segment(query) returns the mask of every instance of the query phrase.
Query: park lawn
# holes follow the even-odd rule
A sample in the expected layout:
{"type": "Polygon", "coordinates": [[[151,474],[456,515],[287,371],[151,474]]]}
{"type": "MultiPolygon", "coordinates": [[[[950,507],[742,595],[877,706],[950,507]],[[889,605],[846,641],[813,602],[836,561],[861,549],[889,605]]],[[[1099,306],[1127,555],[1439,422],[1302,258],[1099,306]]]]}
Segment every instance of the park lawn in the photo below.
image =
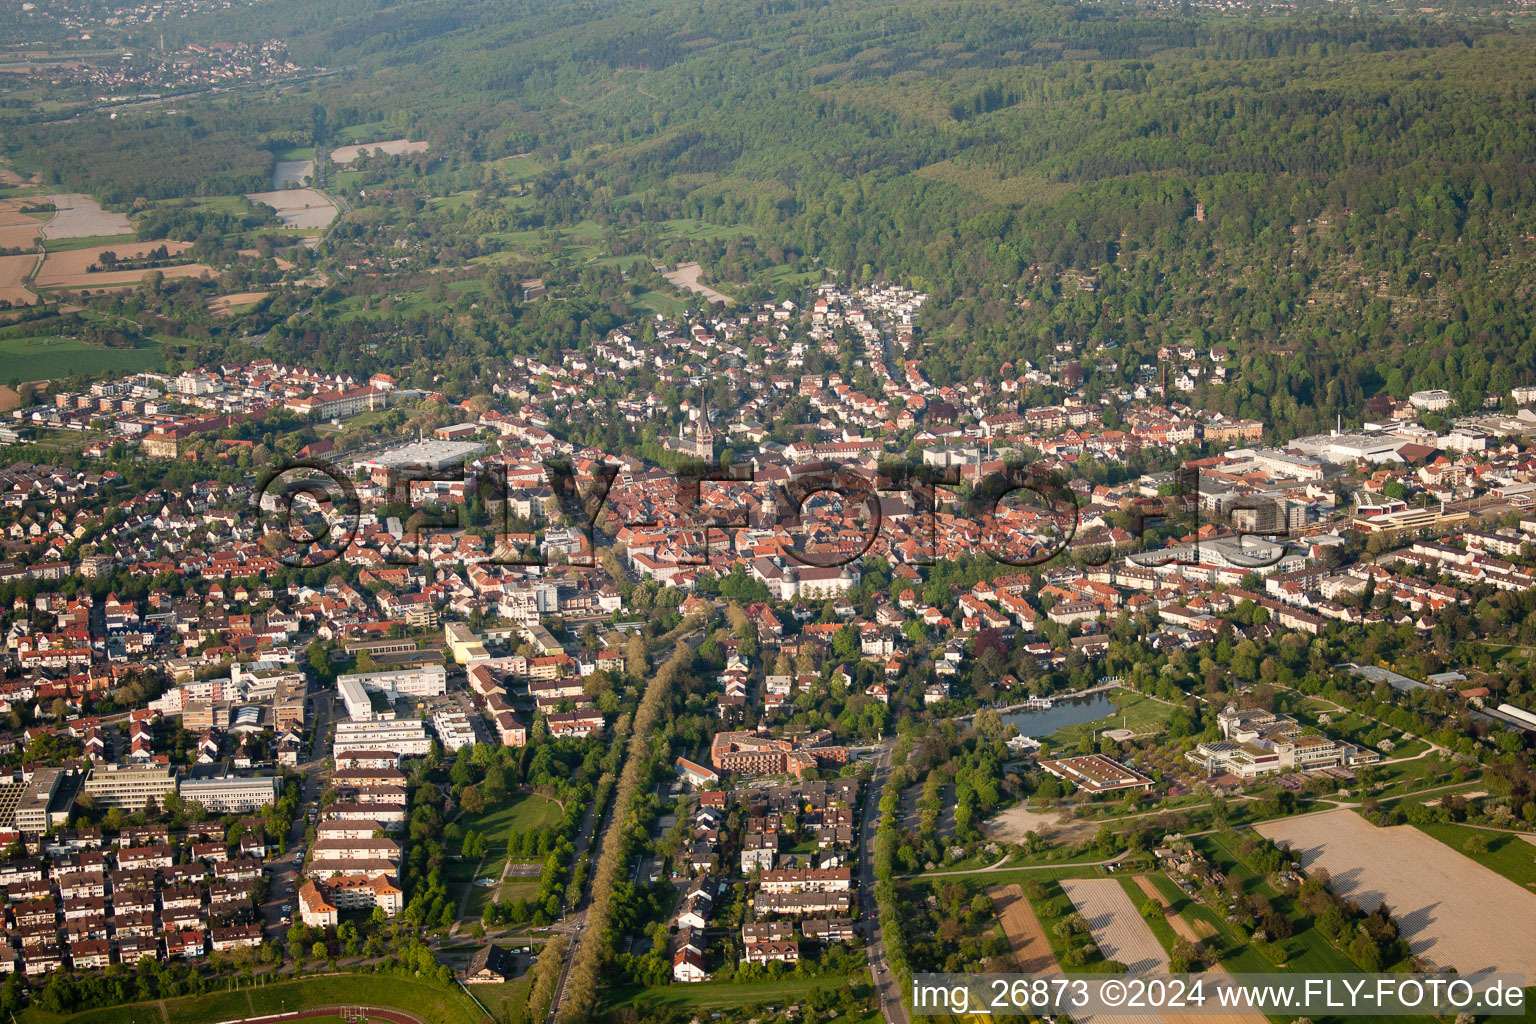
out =
{"type": "Polygon", "coordinates": [[[520,1009],[526,1007],[532,986],[531,976],[526,971],[523,975],[511,981],[500,984],[471,986],[473,996],[479,1000],[497,1021],[506,1021],[512,1018],[515,1007],[520,1009]]]}
{"type": "Polygon", "coordinates": [[[15,377],[25,380],[56,379],[78,374],[93,376],[114,372],[134,372],[162,368],[163,357],[159,346],[153,344],[131,349],[101,347],[77,339],[32,336],[0,338],[0,381],[15,377]]]}
{"type": "MultiPolygon", "coordinates": [[[[712,981],[689,984],[675,984],[657,988],[626,986],[607,990],[605,1008],[609,1011],[625,1006],[644,1006],[686,1009],[695,1011],[718,1010],[739,1010],[754,1004],[781,1010],[800,998],[816,990],[842,988],[850,983],[850,975],[806,978],[790,975],[776,979],[750,982],[712,981]]],[[[877,1012],[868,1017],[841,1018],[845,1020],[879,1020],[877,1012]]],[[[860,969],[861,980],[867,980],[867,974],[860,969]]],[[[762,1019],[780,1019],[770,1013],[762,1019]]]]}
{"type": "Polygon", "coordinates": [[[505,880],[501,886],[498,901],[505,903],[521,898],[530,900],[538,893],[539,885],[536,879],[519,878],[505,880]]]}
{"type": "Polygon", "coordinates": [[[479,831],[489,839],[493,848],[500,842],[504,846],[509,828],[523,831],[552,826],[560,821],[562,814],[561,807],[556,801],[535,793],[514,793],[498,807],[488,809],[477,815],[465,814],[460,823],[465,832],[472,830],[479,831]]]}
{"type": "Polygon", "coordinates": [[[1422,831],[1453,849],[1526,888],[1536,887],[1536,845],[1514,834],[1490,831],[1457,824],[1428,824],[1416,826],[1422,831]],[[1465,847],[1467,840],[1475,836],[1480,837],[1486,842],[1487,850],[1483,853],[1469,853],[1465,847]]]}
{"type": "Polygon", "coordinates": [[[636,304],[650,309],[665,316],[674,317],[680,315],[686,306],[685,302],[672,295],[653,290],[644,292],[637,296],[635,300],[636,304]]]}
{"type": "Polygon", "coordinates": [[[509,834],[512,830],[525,831],[553,826],[561,820],[562,812],[559,803],[546,797],[531,793],[515,793],[499,806],[475,815],[466,814],[458,821],[464,832],[477,831],[487,838],[487,850],[483,863],[476,872],[476,862],[457,857],[451,858],[444,866],[444,875],[453,899],[462,899],[466,887],[471,887],[466,913],[471,916],[482,914],[486,903],[498,893],[497,886],[475,886],[476,877],[500,877],[509,854],[509,834]]]}
{"type": "MultiPolygon", "coordinates": [[[[1379,801],[1419,793],[1427,789],[1459,783],[1471,785],[1480,778],[1480,771],[1474,767],[1467,773],[1457,775],[1457,766],[1432,755],[1412,761],[1384,761],[1375,766],[1375,783],[1377,787],[1371,793],[1379,801]]],[[[1452,794],[1452,790],[1433,794],[1443,800],[1452,794]]]]}
{"type": "Polygon", "coordinates": [[[491,165],[508,178],[534,177],[541,173],[545,168],[536,158],[526,155],[517,155],[494,161],[491,165]]]}

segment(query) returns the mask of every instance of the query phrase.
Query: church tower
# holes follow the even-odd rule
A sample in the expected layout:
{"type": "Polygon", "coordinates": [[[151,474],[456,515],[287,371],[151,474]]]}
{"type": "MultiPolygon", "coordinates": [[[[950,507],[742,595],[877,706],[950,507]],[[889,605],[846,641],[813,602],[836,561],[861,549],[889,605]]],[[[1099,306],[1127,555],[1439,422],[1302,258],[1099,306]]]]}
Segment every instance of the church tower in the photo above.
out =
{"type": "Polygon", "coordinates": [[[706,462],[711,464],[714,460],[714,446],[712,429],[709,424],[708,405],[703,403],[700,408],[698,424],[696,430],[694,445],[694,455],[706,462]]]}

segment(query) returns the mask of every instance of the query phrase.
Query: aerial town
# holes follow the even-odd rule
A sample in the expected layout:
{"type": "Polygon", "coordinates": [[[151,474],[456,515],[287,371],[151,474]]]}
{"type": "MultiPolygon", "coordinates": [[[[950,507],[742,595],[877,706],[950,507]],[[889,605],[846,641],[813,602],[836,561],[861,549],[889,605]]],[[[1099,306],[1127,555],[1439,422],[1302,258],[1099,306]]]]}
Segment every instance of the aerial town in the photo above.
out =
{"type": "MultiPolygon", "coordinates": [[[[1288,2],[820,5],[522,4],[273,0],[42,1],[0,9],[0,1014],[29,1024],[910,1024],[972,981],[1370,977],[1496,982],[1536,974],[1536,484],[1536,193],[1527,196],[1536,44],[1518,4],[1300,13],[1288,2]]],[[[1302,1002],[1234,1011],[1235,1024],[1335,1024],[1356,1015],[1302,1002]]],[[[1107,1023],[1115,1014],[1053,1001],[1012,1008],[1044,1024],[1107,1023]]],[[[1489,1004],[1401,1009],[1403,1024],[1493,1019],[1489,1004]]]]}
{"type": "MultiPolygon", "coordinates": [[[[522,751],[547,745],[586,762],[612,750],[660,628],[682,638],[693,666],[687,706],[705,732],[672,740],[663,798],[624,872],[652,891],[653,923],[635,922],[636,976],[691,983],[870,948],[873,825],[866,800],[912,723],[988,717],[1005,760],[954,809],[956,818],[995,812],[1032,791],[1176,801],[1181,793],[1347,793],[1391,764],[1399,730],[1339,705],[1348,733],[1276,709],[1315,640],[1347,627],[1437,638],[1447,615],[1500,593],[1532,590],[1536,459],[1525,445],[1536,388],[1521,388],[1437,433],[1420,418],[1448,404],[1433,391],[1374,406],[1362,426],[1279,440],[1260,422],[1203,413],[1180,398],[1190,378],[1234,373],[1221,350],[1169,349],[1133,389],[1086,400],[1072,359],[942,389],[910,357],[922,294],[891,285],[848,291],[824,283],[804,299],[631,323],[557,364],[515,358],[482,398],[458,403],[380,372],[365,380],[258,361],[108,378],[12,411],[6,440],[78,434],[77,469],[18,460],[3,470],[8,733],[1,838],[20,853],[0,866],[9,895],[9,970],[28,979],[153,960],[280,964],[296,929],[329,959],[394,921],[437,930],[427,946],[461,975],[504,984],[536,967],[528,948],[580,932],[591,909],[502,853],[503,878],[466,877],[445,892],[425,875],[454,848],[410,826],[449,808],[411,805],[444,766],[458,797],[457,859],[484,861],[487,788],[516,800],[506,775],[537,777],[522,751]],[[1135,727],[1069,742],[997,724],[1106,694],[1135,727]],[[1026,458],[1065,480],[1075,521],[1047,502],[999,502],[977,519],[973,493],[1026,458]],[[656,462],[563,439],[561,425],[613,413],[656,430],[656,462]],[[397,409],[437,427],[349,448],[331,440],[350,419],[397,409]],[[206,467],[189,485],[129,486],[123,460],[206,467]],[[557,464],[588,488],[604,468],[612,480],[598,512],[562,501],[557,464]],[[1202,681],[1190,697],[1127,654],[1131,635],[1142,650],[1202,681]],[[834,465],[868,487],[787,508],[834,465]],[[656,384],[611,408],[588,395],[648,372],[656,384]],[[457,960],[444,934],[512,935],[457,960]],[[811,354],[849,352],[852,372],[806,372],[811,354]],[[711,379],[749,395],[728,413],[707,404],[711,379]],[[934,472],[927,492],[895,478],[892,457],[934,472]],[[684,482],[694,464],[716,466],[690,501],[684,482]],[[791,441],[775,440],[786,414],[810,421],[791,441]],[[535,897],[480,898],[484,882],[535,897]],[[992,569],[936,579],[942,563],[992,569]],[[1016,412],[1025,390],[1058,398],[1016,412]],[[295,537],[295,515],[327,528],[295,537]],[[1175,726],[1177,760],[1159,759],[1175,726]]],[[[1420,679],[1370,664],[1340,668],[1385,686],[1444,692],[1491,742],[1536,728],[1519,686],[1433,656],[1420,679]]],[[[1035,854],[1053,829],[966,826],[939,863],[1035,854]]],[[[594,819],[557,825],[572,853],[593,840],[594,819]]],[[[1458,777],[1477,764],[1475,749],[1457,753],[1458,777]]]]}

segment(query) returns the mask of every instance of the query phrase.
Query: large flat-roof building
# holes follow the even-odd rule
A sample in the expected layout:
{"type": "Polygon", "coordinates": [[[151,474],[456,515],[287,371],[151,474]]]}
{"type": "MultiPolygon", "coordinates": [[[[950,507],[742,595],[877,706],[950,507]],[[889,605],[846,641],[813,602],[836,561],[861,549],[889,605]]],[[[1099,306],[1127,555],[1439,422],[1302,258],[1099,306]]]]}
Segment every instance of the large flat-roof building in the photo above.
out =
{"type": "Polygon", "coordinates": [[[365,688],[384,691],[392,695],[409,696],[439,696],[446,693],[447,685],[446,667],[439,663],[419,667],[394,670],[347,674],[338,677],[338,686],[344,681],[353,681],[365,688]]]}
{"type": "Polygon", "coordinates": [[[95,768],[82,789],[101,806],[116,807],[132,811],[142,810],[151,799],[162,804],[166,794],[177,791],[177,778],[175,768],[168,765],[142,765],[102,766],[95,768]]]}
{"type": "Polygon", "coordinates": [[[396,446],[367,459],[355,461],[352,465],[354,472],[361,470],[369,474],[380,469],[395,472],[410,470],[440,471],[463,463],[471,456],[485,450],[486,445],[474,442],[439,440],[424,440],[396,446]]]}
{"type": "Polygon", "coordinates": [[[416,718],[390,721],[355,722],[338,722],[335,728],[335,748],[340,750],[361,749],[388,749],[407,756],[425,755],[430,748],[430,740],[426,732],[424,722],[416,718]]]}
{"type": "Polygon", "coordinates": [[[242,777],[233,775],[217,778],[184,779],[180,782],[179,793],[184,800],[197,802],[214,814],[244,813],[275,803],[281,791],[281,780],[273,776],[260,776],[242,777]]]}
{"type": "Polygon", "coordinates": [[[1154,786],[1152,780],[1110,758],[1096,754],[1087,756],[1041,761],[1038,766],[1057,778],[1072,782],[1080,789],[1092,793],[1149,790],[1154,786]]]}
{"type": "MultiPolygon", "coordinates": [[[[30,835],[39,835],[48,831],[53,824],[54,814],[51,810],[56,804],[65,780],[65,770],[57,768],[37,768],[21,793],[15,809],[15,825],[18,831],[30,835]]],[[[64,807],[64,814],[68,814],[68,807],[64,807]]]]}

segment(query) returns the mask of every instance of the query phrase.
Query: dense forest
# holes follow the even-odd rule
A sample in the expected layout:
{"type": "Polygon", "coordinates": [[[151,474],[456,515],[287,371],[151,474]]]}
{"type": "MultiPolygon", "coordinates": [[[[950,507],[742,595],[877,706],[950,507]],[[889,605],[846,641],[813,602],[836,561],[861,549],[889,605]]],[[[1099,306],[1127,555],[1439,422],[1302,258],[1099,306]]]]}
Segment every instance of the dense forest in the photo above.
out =
{"type": "MultiPolygon", "coordinates": [[[[925,373],[939,382],[981,376],[1022,358],[1043,366],[1064,350],[1085,361],[1094,390],[1125,381],[1164,344],[1230,345],[1243,364],[1235,386],[1200,385],[1200,404],[1307,432],[1355,414],[1369,395],[1447,386],[1468,406],[1536,364],[1532,294],[1521,270],[1536,248],[1536,34],[1500,20],[1295,13],[1280,17],[1069,3],[1010,5],[954,0],[803,2],[524,4],[272,0],[171,26],[186,35],[286,36],[296,60],[352,70],[319,86],[189,104],[177,113],[19,127],[6,141],[19,164],[113,202],[254,190],[264,182],[275,153],[307,137],[318,110],[331,127],[429,140],[430,156],[402,163],[394,178],[444,190],[483,186],[473,210],[414,212],[409,230],[465,260],[491,249],[484,232],[594,224],[610,238],[657,258],[645,226],[684,217],[747,231],[755,244],[690,253],[725,274],[742,252],[818,263],[850,281],[899,275],[927,291],[925,373]],[[501,181],[486,164],[526,152],[544,169],[530,182],[501,181]],[[532,203],[511,214],[495,204],[515,189],[532,203]]],[[[337,232],[361,240],[378,217],[367,210],[337,232]]],[[[387,333],[430,338],[431,325],[390,323],[387,333]]]]}

